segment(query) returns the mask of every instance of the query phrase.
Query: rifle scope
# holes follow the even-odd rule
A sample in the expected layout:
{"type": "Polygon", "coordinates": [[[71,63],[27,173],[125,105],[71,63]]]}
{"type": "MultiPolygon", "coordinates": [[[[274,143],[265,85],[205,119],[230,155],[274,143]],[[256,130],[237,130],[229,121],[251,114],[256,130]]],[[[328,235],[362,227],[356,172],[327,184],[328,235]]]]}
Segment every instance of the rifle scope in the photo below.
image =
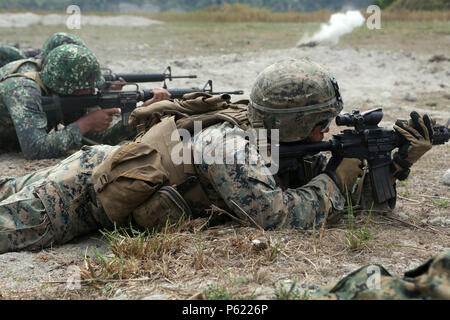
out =
{"type": "Polygon", "coordinates": [[[339,126],[352,126],[356,127],[363,126],[377,126],[380,121],[381,121],[383,117],[383,113],[381,108],[372,109],[367,111],[363,113],[360,113],[359,110],[353,110],[352,114],[348,113],[336,116],[336,124],[339,126]]]}

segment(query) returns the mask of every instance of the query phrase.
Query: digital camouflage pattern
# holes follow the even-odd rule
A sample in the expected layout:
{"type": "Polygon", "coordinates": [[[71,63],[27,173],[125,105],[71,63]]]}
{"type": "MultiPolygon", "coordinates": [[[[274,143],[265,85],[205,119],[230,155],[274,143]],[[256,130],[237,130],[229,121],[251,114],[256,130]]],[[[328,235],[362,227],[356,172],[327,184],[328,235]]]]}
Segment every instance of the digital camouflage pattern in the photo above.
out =
{"type": "Polygon", "coordinates": [[[22,59],[25,59],[26,57],[20,50],[12,46],[4,45],[0,45],[0,68],[9,63],[10,62],[22,59]]]}
{"type": "Polygon", "coordinates": [[[203,159],[202,164],[195,164],[202,185],[211,202],[221,207],[220,200],[223,200],[227,208],[240,218],[250,222],[248,216],[259,226],[265,229],[295,228],[310,229],[314,224],[319,227],[323,222],[328,209],[328,219],[334,218],[344,206],[345,200],[338,188],[331,178],[325,174],[319,174],[302,187],[282,189],[278,184],[266,165],[269,165],[257,151],[255,146],[249,143],[244,137],[244,131],[227,122],[209,127],[193,137],[192,143],[194,158],[200,159],[200,153],[203,159]],[[251,161],[241,161],[244,159],[251,159],[251,161]]]}
{"type": "Polygon", "coordinates": [[[315,126],[321,121],[334,118],[342,109],[342,105],[337,102],[335,90],[329,73],[316,63],[306,60],[287,59],[267,67],[257,76],[250,95],[249,114],[250,121],[254,127],[263,127],[267,129],[280,129],[280,142],[290,142],[303,140],[309,136],[315,126]]]}
{"type": "MultiPolygon", "coordinates": [[[[29,159],[52,158],[64,156],[71,150],[79,149],[84,142],[80,127],[74,122],[85,114],[79,114],[70,119],[63,119],[64,128],[57,130],[53,130],[58,123],[48,123],[46,115],[41,106],[41,89],[37,82],[20,74],[31,71],[38,71],[38,65],[30,60],[18,60],[0,68],[0,134],[9,139],[1,139],[0,149],[11,151],[22,150],[25,157],[29,159]],[[12,73],[18,76],[8,77],[12,73]]],[[[122,125],[122,121],[114,121],[106,131],[98,133],[92,132],[87,133],[85,137],[97,142],[109,144],[116,144],[130,137],[133,133],[131,129],[122,125]]],[[[74,72],[71,76],[77,76],[74,72]]]]}
{"type": "Polygon", "coordinates": [[[450,250],[447,251],[436,256],[417,268],[405,273],[403,278],[391,276],[386,269],[379,265],[365,266],[351,273],[333,285],[324,287],[320,289],[312,295],[312,299],[349,300],[379,300],[432,299],[450,300],[450,250]]]}
{"type": "MultiPolygon", "coordinates": [[[[76,237],[101,228],[110,228],[112,225],[96,196],[91,175],[95,167],[101,163],[109,153],[114,152],[118,146],[100,146],[86,147],[56,165],[19,178],[0,178],[0,252],[14,251],[24,249],[33,250],[67,242],[76,237]]],[[[196,166],[201,183],[211,203],[227,208],[237,216],[250,222],[244,211],[251,217],[251,222],[265,229],[294,228],[312,228],[314,224],[319,227],[323,223],[327,207],[331,218],[334,211],[343,209],[344,200],[337,187],[327,175],[321,174],[314,178],[301,188],[281,190],[268,170],[261,155],[255,154],[255,163],[214,164],[208,156],[222,148],[236,147],[228,156],[236,160],[249,155],[254,147],[249,145],[242,135],[242,130],[229,123],[224,123],[209,127],[193,137],[193,150],[199,152],[203,148],[204,162],[196,166]]]]}
{"type": "Polygon", "coordinates": [[[108,153],[113,151],[116,147],[103,145],[92,147],[86,147],[54,166],[17,178],[6,178],[0,179],[0,253],[25,249],[34,250],[45,248],[53,244],[61,244],[69,241],[76,237],[99,229],[113,227],[102,207],[98,205],[91,178],[92,171],[95,166],[102,162],[108,153]]]}
{"type": "Polygon", "coordinates": [[[86,47],[86,46],[83,40],[77,36],[69,33],[60,32],[54,34],[47,39],[44,43],[42,47],[41,54],[42,64],[44,65],[47,57],[50,52],[54,49],[62,45],[67,44],[74,44],[80,46],[86,47]]]}
{"type": "Polygon", "coordinates": [[[48,55],[45,63],[40,74],[42,80],[45,85],[57,94],[66,95],[72,94],[77,91],[93,88],[97,88],[103,85],[104,79],[101,73],[99,61],[92,51],[85,47],[71,44],[65,44],[53,49],[48,55]]]}
{"type": "MultiPolygon", "coordinates": [[[[82,144],[81,128],[76,124],[69,124],[62,130],[49,132],[46,114],[42,111],[41,102],[41,88],[36,82],[28,78],[21,76],[7,78],[0,82],[0,133],[9,139],[1,139],[1,143],[0,147],[5,150],[17,150],[19,145],[26,158],[31,159],[59,157],[65,155],[70,149],[79,149],[82,144]]],[[[16,73],[21,73],[37,70],[37,66],[30,62],[28,62],[19,67],[16,73]]],[[[0,80],[12,72],[15,68],[15,63],[11,63],[0,69],[0,80]]]]}

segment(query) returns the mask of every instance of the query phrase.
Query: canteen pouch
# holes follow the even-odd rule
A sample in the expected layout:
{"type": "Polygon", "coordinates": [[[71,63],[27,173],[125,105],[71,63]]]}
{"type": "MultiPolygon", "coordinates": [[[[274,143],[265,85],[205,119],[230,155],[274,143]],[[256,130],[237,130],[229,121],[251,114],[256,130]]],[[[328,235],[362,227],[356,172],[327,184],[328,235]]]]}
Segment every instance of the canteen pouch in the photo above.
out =
{"type": "Polygon", "coordinates": [[[163,186],[152,196],[134,210],[132,214],[134,221],[140,226],[145,228],[154,229],[158,231],[166,225],[170,225],[178,222],[182,217],[191,216],[191,212],[187,203],[174,187],[170,186],[163,186]]]}

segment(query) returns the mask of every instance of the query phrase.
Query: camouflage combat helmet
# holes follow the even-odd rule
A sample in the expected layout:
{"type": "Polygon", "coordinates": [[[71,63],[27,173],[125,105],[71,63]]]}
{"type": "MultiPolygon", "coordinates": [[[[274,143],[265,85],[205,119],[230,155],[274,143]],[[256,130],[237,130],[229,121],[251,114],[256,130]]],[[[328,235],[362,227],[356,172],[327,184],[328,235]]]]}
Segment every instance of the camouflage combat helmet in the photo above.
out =
{"type": "Polygon", "coordinates": [[[4,66],[5,65],[10,62],[26,58],[24,54],[18,49],[12,46],[5,45],[1,45],[3,46],[0,46],[0,67],[4,66]]]}
{"type": "Polygon", "coordinates": [[[58,47],[51,51],[47,58],[47,62],[40,73],[41,79],[45,86],[58,94],[66,95],[74,93],[75,91],[99,87],[104,84],[104,79],[101,73],[98,58],[87,48],[71,44],[67,44],[58,47]]]}
{"type": "Polygon", "coordinates": [[[267,129],[279,129],[279,136],[280,142],[290,142],[304,140],[309,136],[316,125],[325,121],[331,121],[342,110],[343,106],[337,83],[325,70],[316,63],[306,60],[287,59],[269,66],[258,75],[252,88],[248,110],[250,121],[253,127],[263,127],[267,129]]]}
{"type": "Polygon", "coordinates": [[[49,53],[54,49],[62,45],[67,44],[73,44],[85,47],[86,46],[83,40],[77,36],[72,34],[68,33],[59,32],[54,34],[47,39],[44,43],[42,47],[41,53],[42,63],[44,64],[49,53]]]}

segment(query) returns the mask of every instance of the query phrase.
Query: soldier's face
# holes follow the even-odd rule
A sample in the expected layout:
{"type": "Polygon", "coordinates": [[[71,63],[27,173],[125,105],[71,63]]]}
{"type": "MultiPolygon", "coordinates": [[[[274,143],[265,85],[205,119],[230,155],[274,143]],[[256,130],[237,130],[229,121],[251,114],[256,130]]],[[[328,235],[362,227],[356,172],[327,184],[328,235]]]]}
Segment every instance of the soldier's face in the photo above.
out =
{"type": "Polygon", "coordinates": [[[326,127],[325,130],[322,126],[318,125],[313,130],[311,135],[308,139],[308,142],[314,143],[315,142],[319,142],[323,140],[324,136],[324,134],[329,132],[329,127],[326,127]]]}

